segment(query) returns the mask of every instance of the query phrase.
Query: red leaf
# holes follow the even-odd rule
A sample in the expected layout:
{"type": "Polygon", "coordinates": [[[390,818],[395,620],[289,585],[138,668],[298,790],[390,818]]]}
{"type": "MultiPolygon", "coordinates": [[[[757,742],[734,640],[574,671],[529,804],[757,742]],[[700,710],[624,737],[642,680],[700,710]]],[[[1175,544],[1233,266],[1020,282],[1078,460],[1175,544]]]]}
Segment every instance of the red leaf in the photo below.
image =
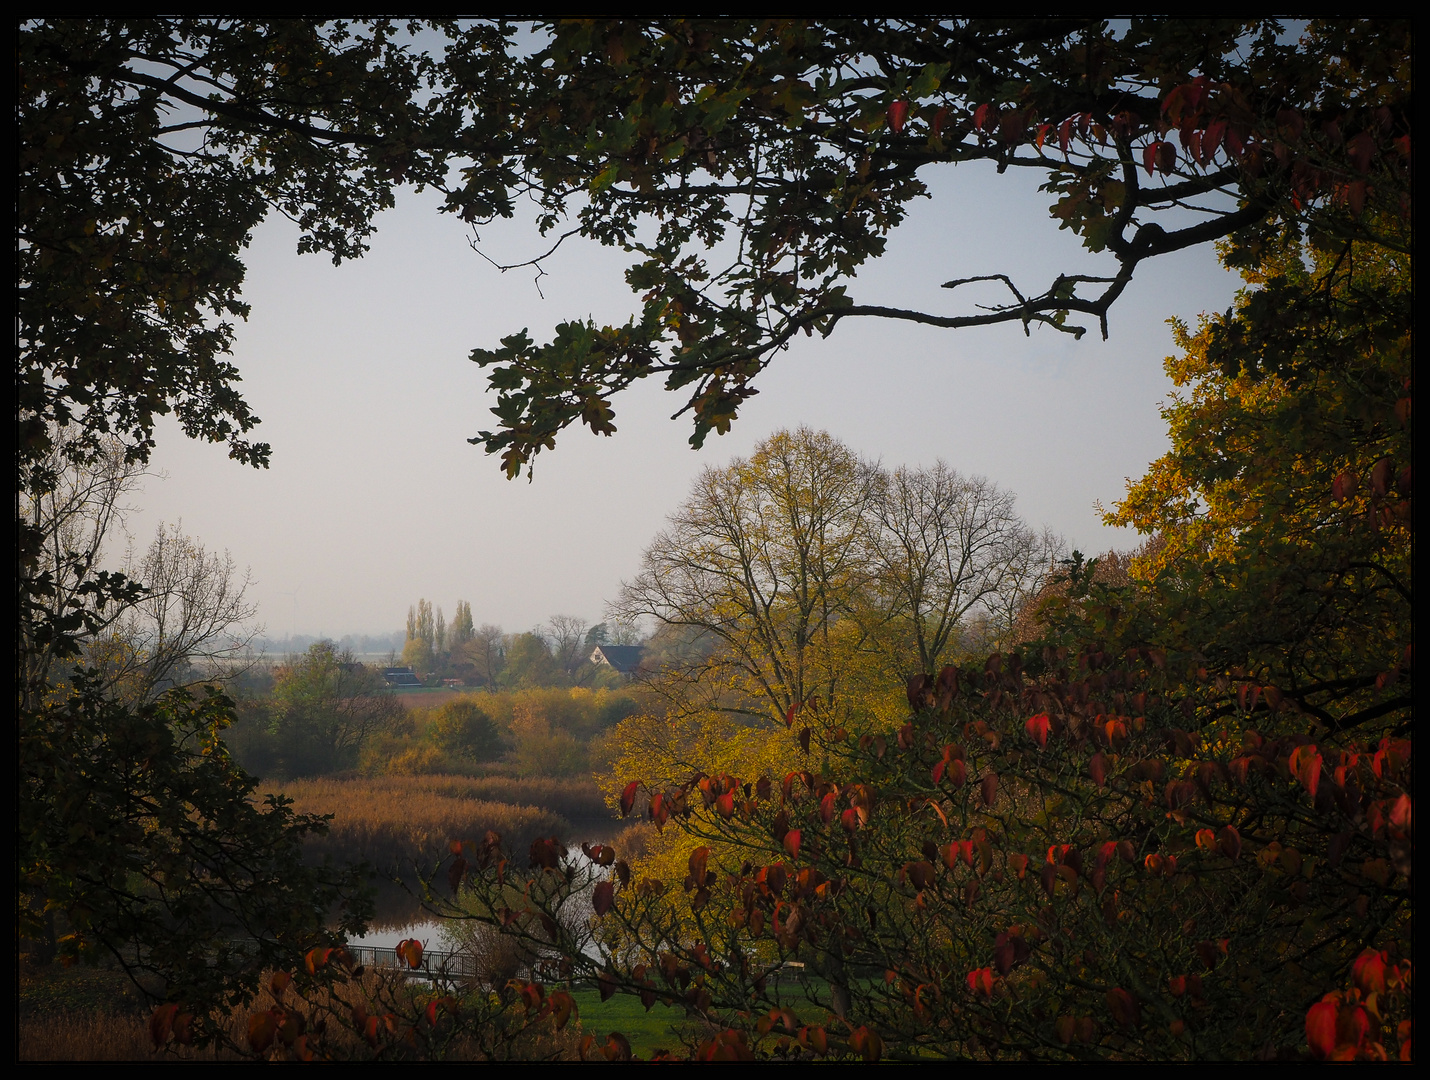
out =
{"type": "Polygon", "coordinates": [[[984,127],[992,107],[990,104],[982,104],[975,110],[974,119],[974,124],[975,130],[982,131],[984,127]]]}
{"type": "Polygon", "coordinates": [[[172,1032],[174,1019],[178,1011],[178,1005],[173,1003],[157,1006],[151,1015],[149,1022],[149,1030],[153,1043],[156,1048],[163,1046],[168,1040],[172,1032]]]}
{"type": "Polygon", "coordinates": [[[248,1041],[251,1049],[260,1054],[267,1050],[272,1043],[278,1029],[278,1021],[270,1010],[252,1014],[249,1019],[248,1026],[248,1041]]]}
{"type": "Polygon", "coordinates": [[[1150,177],[1155,171],[1157,150],[1160,143],[1154,140],[1144,148],[1143,155],[1145,169],[1150,177]]]}
{"type": "Polygon", "coordinates": [[[1239,858],[1242,848],[1242,842],[1238,830],[1234,827],[1229,825],[1223,827],[1219,834],[1218,845],[1223,853],[1230,859],[1235,860],[1239,858]]]}
{"type": "Polygon", "coordinates": [[[909,105],[908,101],[898,100],[890,105],[888,111],[888,119],[891,127],[896,133],[901,132],[908,115],[909,105]]]}
{"type": "Polygon", "coordinates": [[[1363,1046],[1370,1029],[1370,1022],[1366,1010],[1359,1006],[1341,1012],[1338,1024],[1338,1041],[1344,1046],[1358,1050],[1363,1046]]]}
{"type": "Polygon", "coordinates": [[[1106,759],[1100,751],[1089,760],[1089,774],[1098,788],[1104,787],[1106,780],[1106,759]]]}
{"type": "MultiPolygon", "coordinates": [[[[617,986],[614,980],[608,975],[604,973],[597,974],[598,990],[601,1001],[609,1000],[617,991],[617,986]]],[[[587,1036],[588,1039],[592,1037],[587,1036]]]]}
{"type": "Polygon", "coordinates": [[[801,830],[796,829],[792,829],[786,833],[782,843],[783,848],[788,855],[793,859],[798,859],[801,843],[801,830]]]}
{"type": "Polygon", "coordinates": [[[550,1002],[550,1010],[556,1027],[558,1031],[564,1028],[573,1014],[577,1013],[577,1008],[574,1000],[570,994],[563,990],[558,990],[551,995],[550,1002]]]}
{"type": "Polygon", "coordinates": [[[601,881],[594,887],[592,899],[594,910],[598,917],[604,917],[611,909],[614,902],[614,883],[610,881],[601,881]]]}
{"type": "Polygon", "coordinates": [[[692,849],[688,859],[688,868],[689,874],[696,887],[703,886],[706,876],[708,859],[710,854],[710,847],[702,846],[692,849]]]}
{"type": "Polygon", "coordinates": [[[453,862],[448,871],[448,881],[450,889],[454,894],[459,891],[468,866],[467,861],[459,855],[453,862]]]}
{"type": "Polygon", "coordinates": [[[397,944],[396,951],[399,958],[406,962],[411,969],[417,969],[421,966],[423,951],[423,946],[421,942],[415,939],[405,939],[397,944]]]}
{"type": "Polygon", "coordinates": [[[981,797],[984,804],[991,807],[995,803],[998,783],[997,774],[990,773],[983,778],[981,785],[981,797]]]}
{"type": "Polygon", "coordinates": [[[1028,719],[1025,723],[1025,730],[1032,739],[1037,743],[1040,748],[1045,748],[1047,743],[1050,725],[1050,719],[1047,713],[1040,713],[1028,719]]]}
{"type": "Polygon", "coordinates": [[[621,1061],[630,1061],[632,1057],[632,1049],[628,1039],[622,1034],[618,1032],[612,1032],[608,1037],[605,1045],[602,1049],[602,1053],[608,1062],[621,1061]]]}
{"type": "Polygon", "coordinates": [[[941,669],[936,681],[937,703],[940,709],[946,711],[951,707],[953,700],[957,695],[959,683],[959,670],[956,666],[948,665],[941,669]]]}
{"type": "Polygon", "coordinates": [[[1164,174],[1172,172],[1176,165],[1177,151],[1175,145],[1170,142],[1162,141],[1157,144],[1156,161],[1158,169],[1164,174]]]}
{"type": "Polygon", "coordinates": [[[918,861],[906,865],[906,874],[909,881],[917,891],[921,892],[934,882],[935,874],[934,867],[928,861],[918,861]]]}
{"type": "Polygon", "coordinates": [[[991,967],[985,967],[967,973],[966,981],[970,991],[974,993],[981,993],[986,996],[991,996],[993,987],[993,973],[991,967]]]}
{"type": "Polygon", "coordinates": [[[1106,993],[1106,1000],[1114,1018],[1119,1024],[1129,1027],[1134,1027],[1140,1022],[1140,1008],[1136,1000],[1125,990],[1121,988],[1114,988],[1106,993]]]}
{"type": "Polygon", "coordinates": [[[1355,472],[1348,468],[1336,476],[1331,487],[1332,496],[1338,501],[1344,503],[1355,495],[1358,485],[1358,478],[1355,472]]]}
{"type": "Polygon", "coordinates": [[[949,107],[945,106],[938,109],[932,122],[932,132],[935,137],[939,137],[948,117],[949,111],[949,107]]]}
{"type": "Polygon", "coordinates": [[[1401,830],[1407,830],[1411,824],[1412,810],[1412,802],[1408,794],[1401,794],[1390,809],[1389,818],[1390,824],[1401,830]]]}
{"type": "Polygon", "coordinates": [[[807,755],[809,750],[811,735],[810,728],[807,726],[802,728],[799,734],[798,740],[802,750],[807,755]]]}
{"type": "Polygon", "coordinates": [[[631,781],[624,789],[621,796],[620,803],[622,817],[628,816],[633,808],[635,797],[640,786],[639,781],[631,781]]]}
{"type": "Polygon", "coordinates": [[[849,1041],[851,1049],[860,1054],[866,1063],[876,1063],[880,1058],[883,1045],[880,1036],[874,1031],[865,1026],[861,1026],[850,1033],[849,1041]]]}
{"type": "Polygon", "coordinates": [[[1337,1006],[1335,1002],[1323,1000],[1312,1006],[1307,1012],[1305,1026],[1308,1043],[1313,1054],[1320,1059],[1329,1058],[1336,1046],[1336,1036],[1337,1006]]]}
{"type": "Polygon", "coordinates": [[[1352,980],[1365,996],[1373,993],[1381,995],[1385,993],[1385,954],[1374,950],[1367,950],[1353,963],[1352,980]]]}

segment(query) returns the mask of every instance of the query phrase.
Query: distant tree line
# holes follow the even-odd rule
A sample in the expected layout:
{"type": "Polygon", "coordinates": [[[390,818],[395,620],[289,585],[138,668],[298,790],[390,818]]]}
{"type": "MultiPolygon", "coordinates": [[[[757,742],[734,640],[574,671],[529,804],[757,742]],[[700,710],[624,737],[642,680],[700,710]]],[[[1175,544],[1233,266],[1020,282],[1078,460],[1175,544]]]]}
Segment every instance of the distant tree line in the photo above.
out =
{"type": "Polygon", "coordinates": [[[640,644],[639,624],[632,622],[602,622],[594,625],[579,617],[555,614],[546,624],[521,633],[509,634],[496,624],[475,625],[469,603],[459,599],[450,625],[441,607],[423,598],[409,610],[401,661],[431,685],[458,678],[464,685],[492,690],[546,687],[598,686],[618,682],[615,671],[589,661],[598,644],[640,644]]]}

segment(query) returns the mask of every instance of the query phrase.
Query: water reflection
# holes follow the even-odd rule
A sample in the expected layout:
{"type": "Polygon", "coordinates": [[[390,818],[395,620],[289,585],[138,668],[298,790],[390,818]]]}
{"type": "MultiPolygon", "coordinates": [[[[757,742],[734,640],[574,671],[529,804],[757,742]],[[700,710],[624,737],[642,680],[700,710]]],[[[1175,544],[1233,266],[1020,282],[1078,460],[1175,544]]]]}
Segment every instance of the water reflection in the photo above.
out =
{"type": "MultiPolygon", "coordinates": [[[[421,941],[425,949],[458,952],[488,952],[500,946],[488,939],[495,932],[472,921],[434,918],[422,905],[417,895],[421,885],[415,881],[403,884],[393,880],[375,879],[371,884],[376,890],[373,919],[366,934],[350,939],[350,944],[391,949],[406,938],[421,941]]],[[[580,874],[590,867],[590,863],[578,844],[567,847],[567,858],[580,874]]]]}

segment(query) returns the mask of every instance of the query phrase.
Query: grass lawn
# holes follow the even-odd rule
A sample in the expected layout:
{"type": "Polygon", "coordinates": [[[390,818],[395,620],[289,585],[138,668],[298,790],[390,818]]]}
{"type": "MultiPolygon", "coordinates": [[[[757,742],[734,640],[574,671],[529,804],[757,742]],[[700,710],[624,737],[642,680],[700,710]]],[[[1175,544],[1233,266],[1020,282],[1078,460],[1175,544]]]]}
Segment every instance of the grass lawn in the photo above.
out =
{"type": "Polygon", "coordinates": [[[610,1032],[620,1032],[629,1040],[634,1054],[648,1058],[654,1050],[662,1047],[673,1050],[681,1047],[681,1039],[674,1028],[687,1022],[684,1010],[658,1003],[647,1012],[635,995],[618,994],[603,1003],[596,989],[581,989],[573,992],[583,1031],[596,1037],[599,1045],[610,1032]]]}
{"type": "MultiPolygon", "coordinates": [[[[637,996],[618,993],[603,1003],[596,989],[579,989],[572,992],[577,1004],[582,1031],[594,1035],[599,1046],[610,1032],[621,1032],[629,1041],[635,1054],[648,1058],[654,1050],[662,1047],[673,1050],[682,1046],[681,1033],[694,1027],[697,1022],[687,1019],[683,1009],[658,1003],[647,1012],[637,996]]],[[[801,1014],[798,986],[787,986],[784,1001],[801,1014]]],[[[826,1016],[823,1009],[813,1009],[818,1017],[802,1016],[804,1022],[824,1023],[826,1016]]]]}

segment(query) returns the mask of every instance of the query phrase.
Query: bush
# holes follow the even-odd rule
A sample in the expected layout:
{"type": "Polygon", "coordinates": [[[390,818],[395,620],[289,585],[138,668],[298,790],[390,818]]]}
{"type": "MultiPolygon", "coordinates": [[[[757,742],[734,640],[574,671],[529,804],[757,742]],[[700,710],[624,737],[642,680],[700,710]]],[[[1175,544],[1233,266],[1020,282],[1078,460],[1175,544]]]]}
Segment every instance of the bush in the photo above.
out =
{"type": "Polygon", "coordinates": [[[489,715],[467,697],[444,705],[427,724],[426,737],[439,749],[449,755],[479,761],[487,761],[499,756],[503,748],[497,727],[489,715]]]}

